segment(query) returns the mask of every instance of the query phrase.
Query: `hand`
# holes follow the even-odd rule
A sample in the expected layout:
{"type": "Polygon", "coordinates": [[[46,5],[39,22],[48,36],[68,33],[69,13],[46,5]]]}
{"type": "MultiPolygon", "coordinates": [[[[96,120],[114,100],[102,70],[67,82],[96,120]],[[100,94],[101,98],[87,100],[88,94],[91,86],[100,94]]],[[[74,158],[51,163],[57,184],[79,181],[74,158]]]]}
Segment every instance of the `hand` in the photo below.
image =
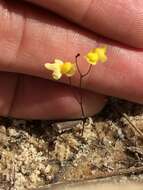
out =
{"type": "MultiPolygon", "coordinates": [[[[141,103],[143,103],[143,55],[142,51],[143,43],[143,1],[139,0],[135,2],[130,0],[126,1],[117,0],[115,5],[114,0],[104,1],[98,1],[94,0],[89,1],[75,0],[71,1],[63,0],[40,0],[30,0],[36,4],[40,3],[38,7],[29,3],[30,2],[1,0],[0,3],[0,73],[0,115],[24,118],[34,118],[47,119],[80,117],[81,113],[80,107],[73,93],[73,89],[67,85],[67,79],[62,79],[57,83],[50,80],[51,76],[44,67],[44,62],[51,62],[55,58],[66,60],[74,61],[74,56],[78,53],[82,54],[79,59],[79,63],[81,70],[85,71],[88,66],[82,58],[89,50],[101,43],[107,44],[108,48],[108,64],[99,64],[93,68],[91,72],[84,82],[84,87],[83,94],[86,114],[91,115],[101,110],[106,101],[105,95],[109,95],[118,97],[141,103]],[[59,18],[54,12],[66,18],[59,18]],[[53,10],[52,14],[49,10],[53,10]]],[[[78,75],[72,78],[75,91],[78,86],[78,75]]]]}

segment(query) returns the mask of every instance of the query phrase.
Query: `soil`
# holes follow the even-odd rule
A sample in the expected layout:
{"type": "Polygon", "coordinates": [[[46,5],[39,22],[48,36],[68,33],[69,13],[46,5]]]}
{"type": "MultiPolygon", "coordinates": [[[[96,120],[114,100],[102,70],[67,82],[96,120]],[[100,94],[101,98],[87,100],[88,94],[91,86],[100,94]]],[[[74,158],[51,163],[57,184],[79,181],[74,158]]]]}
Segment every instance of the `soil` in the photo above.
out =
{"type": "MultiPolygon", "coordinates": [[[[63,121],[52,121],[30,120],[18,120],[10,118],[0,118],[0,190],[14,190],[39,189],[39,187],[46,187],[46,189],[54,189],[54,186],[48,185],[58,183],[66,185],[70,183],[85,183],[86,180],[93,180],[97,183],[101,183],[109,181],[113,183],[120,183],[124,184],[130,182],[128,181],[143,183],[143,135],[140,133],[143,132],[143,106],[114,98],[110,98],[110,101],[101,113],[91,118],[87,118],[82,134],[83,124],[83,120],[63,121]]],[[[60,190],[60,185],[58,189],[60,190]]]]}

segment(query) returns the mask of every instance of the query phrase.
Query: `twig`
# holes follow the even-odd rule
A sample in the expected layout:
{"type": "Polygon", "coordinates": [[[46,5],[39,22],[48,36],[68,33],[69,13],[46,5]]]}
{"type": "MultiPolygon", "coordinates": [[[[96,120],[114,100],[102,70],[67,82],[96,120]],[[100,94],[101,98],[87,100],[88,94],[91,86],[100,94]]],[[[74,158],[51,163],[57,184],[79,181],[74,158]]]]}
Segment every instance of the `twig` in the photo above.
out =
{"type": "Polygon", "coordinates": [[[140,174],[143,173],[143,166],[139,166],[141,167],[133,167],[126,169],[122,169],[121,171],[117,171],[101,175],[94,177],[95,176],[87,178],[83,180],[76,180],[66,181],[60,182],[53,184],[51,184],[47,186],[39,188],[33,189],[34,190],[47,190],[48,188],[53,189],[55,185],[57,188],[57,185],[66,185],[73,184],[77,183],[77,184],[89,182],[91,181],[92,182],[94,180],[107,178],[114,177],[118,176],[125,175],[140,174]]]}
{"type": "Polygon", "coordinates": [[[128,117],[126,113],[121,113],[123,112],[119,109],[121,108],[114,108],[116,107],[112,108],[114,107],[111,108],[119,114],[123,116],[130,125],[132,129],[138,133],[141,138],[143,138],[143,134],[142,131],[137,128],[131,121],[128,117]]]}
{"type": "Polygon", "coordinates": [[[137,128],[129,119],[127,115],[128,114],[123,113],[123,117],[127,120],[131,127],[143,138],[143,134],[142,131],[137,128]]]}

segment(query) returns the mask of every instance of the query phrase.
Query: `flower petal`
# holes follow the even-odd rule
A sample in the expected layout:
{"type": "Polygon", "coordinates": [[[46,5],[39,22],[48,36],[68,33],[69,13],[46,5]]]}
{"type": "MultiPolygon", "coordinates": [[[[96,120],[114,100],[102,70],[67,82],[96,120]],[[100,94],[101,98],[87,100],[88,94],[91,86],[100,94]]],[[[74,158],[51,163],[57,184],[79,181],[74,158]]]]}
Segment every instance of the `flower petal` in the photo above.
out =
{"type": "Polygon", "coordinates": [[[61,70],[56,69],[58,70],[55,70],[52,74],[52,75],[55,80],[59,80],[60,79],[62,75],[60,71],[61,70]]]}
{"type": "Polygon", "coordinates": [[[55,63],[47,63],[45,64],[45,68],[51,71],[53,71],[52,75],[55,80],[57,80],[61,78],[63,74],[67,76],[68,77],[70,77],[74,75],[76,71],[76,67],[75,64],[74,64],[70,62],[63,62],[63,61],[59,59],[55,59],[54,62],[55,63]]]}
{"type": "Polygon", "coordinates": [[[100,61],[103,63],[107,61],[107,57],[106,54],[107,48],[105,47],[101,47],[103,48],[96,48],[95,52],[98,54],[99,60],[100,61]]]}
{"type": "Polygon", "coordinates": [[[57,68],[58,65],[57,64],[45,63],[45,65],[44,65],[46,69],[53,71],[57,68]]]}
{"type": "Polygon", "coordinates": [[[63,61],[59,59],[55,59],[54,62],[54,63],[63,64],[63,61]]]}
{"type": "Polygon", "coordinates": [[[90,51],[85,57],[88,63],[94,65],[96,65],[99,60],[98,54],[93,51],[90,51]]]}
{"type": "Polygon", "coordinates": [[[56,80],[60,79],[62,75],[61,72],[61,64],[60,63],[56,63],[50,64],[52,63],[46,63],[45,66],[45,68],[51,71],[53,71],[52,75],[55,80],[56,80]]]}
{"type": "Polygon", "coordinates": [[[70,69],[66,74],[66,76],[70,77],[74,75],[76,72],[76,65],[75,64],[71,64],[71,68],[70,69]]]}

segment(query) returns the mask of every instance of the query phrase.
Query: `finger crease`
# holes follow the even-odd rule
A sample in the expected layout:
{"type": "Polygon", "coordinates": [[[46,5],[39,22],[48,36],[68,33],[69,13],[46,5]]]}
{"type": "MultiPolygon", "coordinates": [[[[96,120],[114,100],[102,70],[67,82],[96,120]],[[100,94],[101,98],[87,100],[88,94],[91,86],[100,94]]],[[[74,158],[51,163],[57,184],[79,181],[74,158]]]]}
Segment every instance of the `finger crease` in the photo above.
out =
{"type": "Polygon", "coordinates": [[[17,98],[18,90],[19,92],[20,83],[22,75],[21,74],[17,74],[17,77],[14,89],[12,99],[11,97],[11,101],[8,111],[7,116],[10,116],[14,109],[16,100],[17,98]]]}
{"type": "Polygon", "coordinates": [[[82,16],[80,21],[78,22],[83,23],[84,23],[84,19],[85,19],[90,9],[93,4],[94,0],[90,0],[90,1],[85,11],[84,12],[83,16],[82,16]]]}
{"type": "Polygon", "coordinates": [[[16,55],[15,53],[16,57],[15,55],[16,59],[17,59],[17,58],[20,54],[21,50],[23,46],[24,38],[25,38],[26,28],[27,19],[24,12],[23,14],[23,25],[21,31],[21,36],[19,42],[17,46],[16,55]]]}

